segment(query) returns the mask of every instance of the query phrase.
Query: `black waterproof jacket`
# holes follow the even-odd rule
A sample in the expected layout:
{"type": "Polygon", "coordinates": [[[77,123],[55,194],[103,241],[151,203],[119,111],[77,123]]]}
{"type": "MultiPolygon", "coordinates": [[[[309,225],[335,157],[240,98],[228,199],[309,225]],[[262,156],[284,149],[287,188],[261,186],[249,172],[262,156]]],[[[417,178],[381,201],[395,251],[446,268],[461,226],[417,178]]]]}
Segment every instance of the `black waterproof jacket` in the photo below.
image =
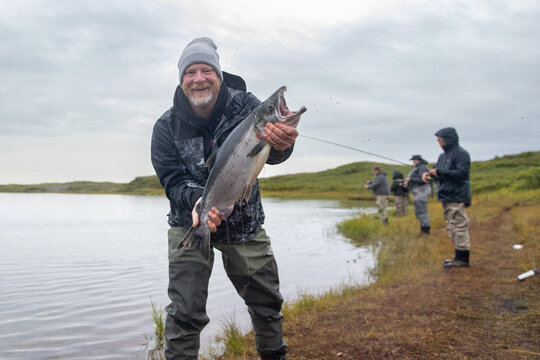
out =
{"type": "MultiPolygon", "coordinates": [[[[224,78],[216,105],[209,119],[198,117],[193,111],[180,86],[176,90],[173,101],[173,106],[158,119],[153,129],[151,152],[152,164],[170,202],[169,226],[192,227],[192,210],[196,201],[203,193],[209,173],[205,163],[213,151],[221,145],[236,126],[247,117],[249,113],[259,105],[260,101],[252,94],[247,92],[244,80],[237,76],[224,72],[224,78]]],[[[264,214],[257,180],[255,181],[249,201],[235,204],[235,208],[227,220],[220,225],[217,232],[212,234],[212,240],[230,242],[245,241],[250,240],[259,232],[264,221],[264,214]]],[[[293,147],[283,151],[271,150],[267,164],[275,164],[283,162],[291,155],[293,147]]]]}
{"type": "Polygon", "coordinates": [[[444,139],[444,153],[440,155],[435,167],[437,170],[437,192],[438,200],[442,202],[454,202],[463,203],[468,207],[471,203],[471,197],[469,181],[470,171],[470,158],[469,154],[466,150],[459,146],[459,140],[457,132],[453,127],[440,129],[435,135],[444,139]]]}
{"type": "Polygon", "coordinates": [[[391,186],[391,191],[394,195],[395,196],[408,196],[409,192],[409,189],[403,186],[404,184],[404,177],[402,173],[398,171],[394,171],[393,174],[393,183],[391,186]]]}

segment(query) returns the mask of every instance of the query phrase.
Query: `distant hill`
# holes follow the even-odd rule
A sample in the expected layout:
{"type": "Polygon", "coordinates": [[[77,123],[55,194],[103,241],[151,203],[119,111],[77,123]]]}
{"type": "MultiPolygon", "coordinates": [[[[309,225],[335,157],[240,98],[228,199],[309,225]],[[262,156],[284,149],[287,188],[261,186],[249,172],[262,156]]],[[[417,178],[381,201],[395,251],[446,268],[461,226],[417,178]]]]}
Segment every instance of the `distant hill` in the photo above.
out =
{"type": "MultiPolygon", "coordinates": [[[[291,198],[367,199],[372,197],[370,192],[364,188],[364,181],[373,178],[371,170],[374,165],[381,165],[391,181],[393,171],[398,170],[406,176],[412,167],[401,165],[382,164],[371,162],[357,162],[320,172],[285,175],[259,179],[261,189],[263,196],[275,196],[291,198]]],[[[471,168],[471,187],[473,194],[509,188],[540,188],[540,151],[497,157],[491,160],[473,162],[471,168]]],[[[165,194],[156,176],[147,176],[136,178],[127,184],[106,182],[90,182],[82,181],[66,183],[49,183],[33,185],[0,185],[0,192],[18,192],[41,193],[45,192],[68,193],[154,195],[160,195],[165,194]]]]}
{"type": "Polygon", "coordinates": [[[45,193],[49,192],[60,193],[108,194],[154,195],[162,195],[164,192],[156,176],[148,176],[144,177],[138,177],[128,183],[97,182],[81,181],[62,183],[46,183],[31,185],[0,185],[0,192],[14,192],[37,193],[45,193]]]}
{"type": "MultiPolygon", "coordinates": [[[[371,170],[374,165],[380,165],[387,174],[389,182],[392,183],[392,172],[398,170],[406,176],[412,167],[399,165],[383,164],[371,162],[355,162],[337,168],[315,173],[306,173],[280,176],[259,179],[260,184],[263,195],[268,196],[314,198],[339,198],[360,199],[371,198],[371,191],[367,191],[364,187],[364,181],[374,177],[371,170]]],[[[471,164],[471,190],[473,194],[490,191],[494,191],[504,188],[523,188],[540,187],[540,151],[497,157],[487,161],[476,161],[471,164]]]]}

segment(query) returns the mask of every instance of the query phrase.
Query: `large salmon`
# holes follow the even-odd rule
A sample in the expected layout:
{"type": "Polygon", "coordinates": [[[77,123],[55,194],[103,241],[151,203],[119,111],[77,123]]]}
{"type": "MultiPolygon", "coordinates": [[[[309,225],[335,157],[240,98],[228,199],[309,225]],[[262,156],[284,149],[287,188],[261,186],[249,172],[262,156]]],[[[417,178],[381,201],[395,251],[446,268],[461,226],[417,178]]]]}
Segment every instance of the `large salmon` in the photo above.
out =
{"type": "Polygon", "coordinates": [[[201,201],[196,209],[199,215],[199,226],[190,228],[179,246],[183,247],[193,247],[199,249],[206,260],[209,256],[211,233],[208,224],[209,217],[208,213],[214,206],[222,213],[224,220],[230,215],[236,202],[243,199],[249,201],[252,185],[267,161],[271,148],[269,144],[263,139],[265,126],[269,122],[275,124],[279,122],[296,127],[306,108],[302,106],[297,112],[291,112],[286,105],[284,94],[287,87],[283,86],[257,107],[233,130],[219,149],[207,161],[210,172],[201,201]]]}

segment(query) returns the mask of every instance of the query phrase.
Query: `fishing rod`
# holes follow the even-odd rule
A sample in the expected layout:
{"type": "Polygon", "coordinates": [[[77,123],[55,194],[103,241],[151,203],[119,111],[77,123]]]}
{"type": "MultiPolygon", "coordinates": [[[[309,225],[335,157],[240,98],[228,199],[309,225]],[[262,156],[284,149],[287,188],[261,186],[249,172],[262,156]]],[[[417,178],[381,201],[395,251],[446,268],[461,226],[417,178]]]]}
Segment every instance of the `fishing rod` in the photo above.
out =
{"type": "Polygon", "coordinates": [[[322,139],[302,134],[299,134],[299,136],[307,138],[313,140],[345,148],[356,151],[371,155],[377,157],[392,161],[401,164],[409,166],[413,166],[412,165],[405,163],[401,161],[397,160],[381,155],[377,154],[350,146],[337,143],[322,139]]]}

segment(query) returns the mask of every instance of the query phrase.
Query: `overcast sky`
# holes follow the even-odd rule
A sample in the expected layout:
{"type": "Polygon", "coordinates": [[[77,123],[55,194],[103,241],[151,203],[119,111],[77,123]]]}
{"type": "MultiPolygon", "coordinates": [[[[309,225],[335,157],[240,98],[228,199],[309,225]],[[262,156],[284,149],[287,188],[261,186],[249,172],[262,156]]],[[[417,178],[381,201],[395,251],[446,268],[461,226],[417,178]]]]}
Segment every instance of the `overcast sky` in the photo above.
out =
{"type": "MultiPolygon", "coordinates": [[[[223,70],[243,76],[250,91],[263,100],[281,85],[288,85],[287,102],[292,110],[304,105],[309,109],[298,126],[301,133],[406,161],[416,152],[433,162],[441,151],[432,134],[441,127],[454,126],[473,160],[484,160],[506,154],[540,150],[540,1],[357,1],[272,1],[268,2],[209,0],[190,1],[144,0],[127,1],[109,0],[80,1],[66,0],[3,0],[0,4],[0,184],[83,180],[128,182],[135,177],[154,174],[150,159],[151,130],[157,118],[171,106],[173,93],[178,83],[177,61],[184,46],[195,37],[210,36],[217,44],[223,70]]],[[[377,158],[299,137],[292,159],[280,165],[265,167],[262,176],[305,171],[316,171],[359,160],[379,161],[377,158]]]]}

